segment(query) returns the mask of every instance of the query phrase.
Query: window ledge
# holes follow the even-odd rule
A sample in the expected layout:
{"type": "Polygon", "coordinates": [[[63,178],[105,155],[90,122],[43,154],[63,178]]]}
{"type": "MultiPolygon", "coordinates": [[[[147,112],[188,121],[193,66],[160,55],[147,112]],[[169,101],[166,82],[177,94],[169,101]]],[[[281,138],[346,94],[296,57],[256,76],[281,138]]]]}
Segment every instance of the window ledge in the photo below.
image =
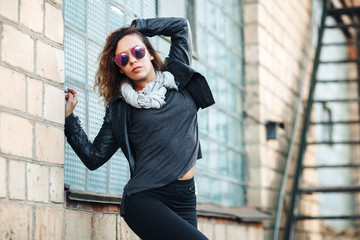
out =
{"type": "Polygon", "coordinates": [[[274,217],[268,212],[263,211],[259,209],[251,207],[225,207],[213,204],[203,203],[197,203],[197,212],[198,216],[209,217],[221,218],[235,220],[243,222],[258,222],[264,220],[272,220],[274,217]]]}
{"type": "Polygon", "coordinates": [[[121,204],[122,196],[120,195],[105,194],[101,193],[96,193],[84,191],[76,190],[68,190],[67,192],[69,200],[78,201],[97,203],[112,204],[121,204]]]}
{"type": "MultiPolygon", "coordinates": [[[[251,207],[225,207],[213,204],[205,203],[197,203],[197,215],[204,217],[210,217],[226,219],[244,222],[258,222],[264,220],[271,220],[274,218],[269,212],[263,211],[259,209],[251,207]]],[[[120,195],[105,194],[76,190],[67,190],[68,199],[74,201],[89,202],[93,203],[112,204],[121,205],[122,196],[120,195]]]]}

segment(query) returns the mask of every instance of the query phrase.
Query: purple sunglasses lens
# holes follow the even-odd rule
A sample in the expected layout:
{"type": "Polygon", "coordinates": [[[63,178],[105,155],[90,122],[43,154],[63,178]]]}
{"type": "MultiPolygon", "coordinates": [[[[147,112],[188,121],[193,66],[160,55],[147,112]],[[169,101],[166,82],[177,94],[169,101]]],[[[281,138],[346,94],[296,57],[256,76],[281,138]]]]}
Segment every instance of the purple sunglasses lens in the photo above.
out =
{"type": "Polygon", "coordinates": [[[121,64],[121,66],[125,66],[128,62],[129,58],[129,55],[127,54],[122,54],[118,57],[121,58],[119,60],[121,61],[119,61],[121,64]]]}
{"type": "MultiPolygon", "coordinates": [[[[128,63],[129,59],[129,54],[127,53],[120,53],[122,54],[118,54],[115,58],[115,62],[120,66],[124,66],[128,63]]],[[[145,48],[142,46],[135,46],[131,51],[131,53],[135,58],[140,59],[144,57],[145,55],[145,48]]]]}
{"type": "Polygon", "coordinates": [[[132,55],[138,59],[140,59],[144,57],[145,53],[145,48],[142,46],[138,46],[134,48],[131,51],[132,55]]]}

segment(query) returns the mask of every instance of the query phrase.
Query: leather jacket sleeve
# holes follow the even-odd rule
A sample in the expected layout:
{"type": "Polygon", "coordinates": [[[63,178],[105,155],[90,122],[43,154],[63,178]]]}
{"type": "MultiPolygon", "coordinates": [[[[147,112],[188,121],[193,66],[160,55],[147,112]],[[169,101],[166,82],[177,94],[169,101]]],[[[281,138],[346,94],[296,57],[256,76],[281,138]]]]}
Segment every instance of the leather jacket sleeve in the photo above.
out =
{"type": "Polygon", "coordinates": [[[150,37],[157,35],[171,36],[171,45],[169,55],[166,60],[166,69],[172,73],[175,77],[176,85],[177,83],[179,89],[186,88],[189,92],[198,108],[205,108],[215,103],[213,96],[204,76],[190,67],[192,56],[192,41],[190,25],[187,19],[181,18],[152,18],[148,19],[137,19],[133,21],[131,25],[144,35],[150,37]]]}
{"type": "Polygon", "coordinates": [[[131,25],[136,27],[136,29],[144,35],[150,37],[157,35],[161,35],[171,37],[171,45],[169,54],[168,59],[175,60],[179,61],[187,65],[191,65],[192,55],[192,40],[190,26],[188,20],[184,18],[151,18],[147,19],[135,19],[131,25]]]}
{"type": "Polygon", "coordinates": [[[98,168],[108,161],[111,157],[119,148],[118,144],[114,136],[111,124],[111,121],[108,121],[109,117],[108,108],[104,120],[103,124],[98,134],[92,143],[89,141],[87,136],[80,124],[80,120],[72,114],[68,116],[65,120],[65,133],[68,142],[75,152],[79,157],[86,167],[91,170],[94,170],[98,168]]]}

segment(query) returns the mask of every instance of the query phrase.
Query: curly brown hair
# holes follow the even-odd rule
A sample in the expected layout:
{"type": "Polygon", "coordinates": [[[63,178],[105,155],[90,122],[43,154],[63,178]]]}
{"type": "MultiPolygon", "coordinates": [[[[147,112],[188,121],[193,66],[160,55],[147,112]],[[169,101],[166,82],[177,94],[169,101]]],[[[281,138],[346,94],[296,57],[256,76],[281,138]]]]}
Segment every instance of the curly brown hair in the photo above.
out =
{"type": "Polygon", "coordinates": [[[145,45],[148,51],[154,58],[152,61],[152,65],[156,71],[163,71],[165,68],[163,63],[159,56],[147,37],[142,34],[133,27],[126,26],[116,30],[109,35],[106,41],[103,51],[100,53],[99,58],[100,62],[98,70],[95,77],[95,82],[94,89],[97,89],[99,93],[104,99],[106,106],[119,94],[120,90],[120,85],[122,81],[126,78],[125,74],[120,73],[119,68],[113,60],[117,46],[118,41],[125,36],[130,34],[134,34],[138,35],[145,45]]]}

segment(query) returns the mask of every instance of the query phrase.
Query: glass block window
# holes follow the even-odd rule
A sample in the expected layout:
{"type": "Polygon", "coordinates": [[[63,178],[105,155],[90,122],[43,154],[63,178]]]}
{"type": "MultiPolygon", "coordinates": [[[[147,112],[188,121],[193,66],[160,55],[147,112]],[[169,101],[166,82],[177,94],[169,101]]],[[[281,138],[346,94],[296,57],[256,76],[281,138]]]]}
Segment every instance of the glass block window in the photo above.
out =
{"type": "Polygon", "coordinates": [[[193,63],[193,67],[205,75],[212,90],[216,101],[216,105],[204,110],[200,110],[198,115],[203,159],[198,161],[195,178],[197,184],[198,202],[208,202],[228,206],[238,206],[246,204],[246,173],[243,120],[242,118],[244,89],[243,64],[243,42],[242,38],[243,27],[241,11],[241,1],[233,0],[214,1],[210,0],[197,0],[195,5],[196,23],[192,28],[196,31],[197,58],[193,63]]]}
{"type": "MultiPolygon", "coordinates": [[[[80,118],[82,125],[90,140],[95,138],[102,124],[105,112],[104,103],[93,90],[95,76],[98,66],[98,56],[102,49],[107,35],[111,31],[131,22],[134,18],[141,17],[156,17],[156,0],[87,0],[64,0],[64,11],[63,11],[65,26],[64,40],[65,62],[65,88],[69,87],[76,89],[79,95],[79,102],[74,113],[80,118]]],[[[129,178],[128,162],[120,150],[112,157],[112,159],[95,171],[89,171],[73,151],[70,146],[66,143],[65,154],[65,183],[70,184],[71,189],[108,194],[121,194],[124,186],[127,182],[129,178]]],[[[158,40],[156,38],[152,40],[156,48],[158,40]]]]}

